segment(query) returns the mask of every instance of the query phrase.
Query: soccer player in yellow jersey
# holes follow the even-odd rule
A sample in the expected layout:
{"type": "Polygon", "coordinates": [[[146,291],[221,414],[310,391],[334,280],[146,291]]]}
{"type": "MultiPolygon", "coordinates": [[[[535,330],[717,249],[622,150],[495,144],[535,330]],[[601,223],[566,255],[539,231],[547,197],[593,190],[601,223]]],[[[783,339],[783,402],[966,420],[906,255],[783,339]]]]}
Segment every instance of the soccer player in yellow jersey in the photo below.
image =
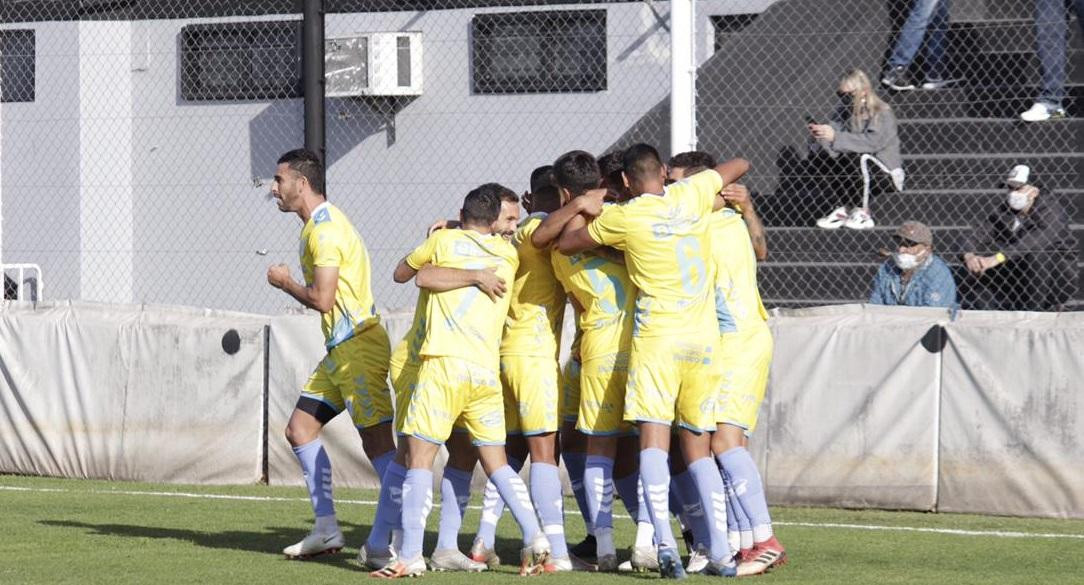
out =
{"type": "MultiPolygon", "coordinates": [[[[748,190],[740,184],[726,186],[722,194],[729,204],[712,214],[712,253],[716,271],[716,301],[722,351],[720,362],[723,378],[716,404],[716,430],[712,439],[712,450],[724,474],[731,508],[728,518],[732,547],[739,550],[738,577],[759,574],[786,562],[785,551],[774,535],[761,477],[753,459],[747,449],[748,437],[754,430],[759,409],[765,394],[773,347],[772,337],[766,321],[767,313],[761,301],[756,276],[756,261],[767,256],[767,247],[763,228],[748,190]]],[[[715,159],[705,152],[694,151],[675,155],[670,164],[671,179],[679,180],[713,166],[715,159]]]]}
{"type": "MultiPolygon", "coordinates": [[[[416,386],[402,420],[401,430],[409,444],[402,500],[403,543],[398,560],[372,575],[391,579],[425,572],[421,543],[432,500],[432,463],[441,445],[450,437],[454,423],[466,428],[478,449],[483,468],[500,492],[524,533],[521,574],[539,574],[550,554],[549,543],[540,528],[524,484],[507,463],[504,451],[505,434],[503,404],[498,380],[499,346],[509,301],[507,296],[494,301],[475,287],[429,293],[425,309],[425,336],[418,353],[421,359],[416,386]]],[[[495,268],[496,274],[507,282],[512,280],[519,261],[513,246],[491,229],[500,209],[499,193],[506,188],[491,183],[478,187],[466,196],[460,216],[461,229],[438,230],[402,261],[395,271],[396,282],[406,282],[428,263],[435,266],[468,269],[495,268]]]]}
{"type": "Polygon", "coordinates": [[[286,264],[270,266],[267,276],[269,283],[320,314],[328,353],[307,381],[284,432],[301,464],[316,518],[313,531],[300,542],[283,549],[286,556],[297,559],[340,550],[344,543],[334,512],[331,464],[319,437],[322,427],[342,411],[347,409],[362,438],[364,451],[381,477],[393,454],[394,444],[391,433],[392,405],[386,382],[389,353],[389,340],[377,314],[370,287],[370,260],[363,241],[345,215],[325,199],[322,164],[314,153],[300,149],[286,153],[279,159],[271,191],[281,211],[296,214],[304,223],[300,238],[300,255],[304,284],[294,281],[286,264]]]}
{"type": "MultiPolygon", "coordinates": [[[[578,325],[583,332],[580,347],[581,369],[580,405],[576,429],[587,436],[587,455],[584,474],[587,506],[596,541],[598,571],[612,571],[617,568],[616,553],[613,537],[612,509],[615,484],[633,518],[638,519],[638,471],[634,465],[614,481],[615,460],[618,450],[619,437],[631,434],[632,426],[623,420],[628,360],[632,334],[636,290],[623,263],[611,257],[620,255],[610,250],[608,254],[601,250],[568,256],[554,253],[552,261],[556,274],[577,307],[578,325]]],[[[561,156],[554,164],[556,180],[565,204],[534,233],[535,244],[543,244],[569,224],[575,226],[582,207],[597,206],[610,195],[605,188],[600,188],[600,169],[591,155],[581,151],[574,151],[561,156]]],[[[645,540],[633,548],[632,567],[657,569],[650,522],[644,522],[647,528],[645,540]]]]}
{"type": "Polygon", "coordinates": [[[714,298],[714,273],[710,256],[709,213],[726,205],[718,191],[741,176],[748,170],[748,162],[737,159],[666,187],[666,170],[653,146],[639,144],[629,147],[623,155],[624,181],[636,196],[623,204],[608,206],[585,227],[564,231],[559,241],[560,252],[572,254],[607,245],[624,251],[630,278],[638,287],[626,390],[624,419],[638,424],[640,435],[640,474],[659,546],[658,559],[663,578],[681,578],[685,576],[670,527],[668,506],[670,475],[667,463],[671,423],[681,426],[679,437],[703,505],[711,517],[708,573],[733,576],[735,571],[725,533],[726,497],[722,479],[710,455],[710,433],[714,428],[714,401],[720,378],[715,361],[719,351],[714,298]]]}
{"type": "MultiPolygon", "coordinates": [[[[395,395],[395,429],[400,432],[404,415],[414,389],[421,360],[419,353],[425,337],[425,311],[430,291],[440,292],[474,286],[495,302],[507,293],[508,283],[496,275],[495,268],[459,269],[426,264],[418,269],[413,281],[420,289],[411,328],[392,352],[389,372],[395,395]]],[[[480,571],[486,569],[486,564],[474,562],[459,551],[456,541],[470,493],[470,482],[477,459],[476,451],[465,430],[456,428],[446,444],[449,453],[441,483],[442,508],[437,546],[429,561],[434,570],[449,571],[480,571]]],[[[398,444],[395,458],[389,465],[382,479],[380,497],[372,529],[366,542],[359,551],[358,563],[373,569],[382,569],[395,557],[388,543],[396,532],[401,535],[401,493],[407,470],[405,466],[409,442],[402,438],[398,444]]],[[[491,231],[509,239],[515,231],[519,220],[519,199],[512,191],[500,190],[501,208],[499,218],[491,225],[491,231]]],[[[428,230],[428,235],[452,225],[458,227],[458,219],[434,223],[428,230]]],[[[494,498],[500,499],[494,488],[494,498]]]]}

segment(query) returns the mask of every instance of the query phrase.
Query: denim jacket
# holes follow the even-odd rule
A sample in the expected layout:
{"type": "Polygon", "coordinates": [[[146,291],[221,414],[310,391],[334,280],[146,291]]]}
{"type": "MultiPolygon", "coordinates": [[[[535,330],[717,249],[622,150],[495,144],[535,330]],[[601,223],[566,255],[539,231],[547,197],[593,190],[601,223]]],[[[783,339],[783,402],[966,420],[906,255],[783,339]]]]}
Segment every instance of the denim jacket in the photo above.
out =
{"type": "Polygon", "coordinates": [[[906,285],[902,283],[902,272],[891,259],[883,263],[875,276],[869,302],[870,304],[938,307],[954,308],[957,304],[956,284],[950,270],[944,261],[932,254],[923,264],[918,267],[906,285]]]}

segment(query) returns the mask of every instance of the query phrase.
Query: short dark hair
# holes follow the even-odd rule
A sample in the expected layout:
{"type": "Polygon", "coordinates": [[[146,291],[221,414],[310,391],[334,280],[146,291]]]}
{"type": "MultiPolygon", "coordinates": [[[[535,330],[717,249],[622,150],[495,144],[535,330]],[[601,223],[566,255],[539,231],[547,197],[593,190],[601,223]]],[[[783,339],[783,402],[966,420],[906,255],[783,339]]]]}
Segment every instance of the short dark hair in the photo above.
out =
{"type": "Polygon", "coordinates": [[[598,188],[601,180],[601,176],[598,164],[594,156],[587,152],[580,150],[576,150],[561,155],[555,162],[553,167],[556,184],[560,187],[568,190],[574,195],[580,195],[591,189],[598,188]]]}
{"type": "Polygon", "coordinates": [[[316,153],[308,149],[300,148],[285,153],[278,159],[277,164],[287,163],[289,168],[307,179],[313,191],[325,196],[324,171],[323,164],[316,153]]]}
{"type": "Polygon", "coordinates": [[[530,191],[533,193],[547,186],[551,186],[555,184],[554,167],[551,165],[544,165],[533,170],[530,176],[530,191]]]}
{"type": "Polygon", "coordinates": [[[558,189],[554,184],[546,185],[531,193],[531,212],[543,212],[550,213],[555,211],[561,207],[560,196],[558,189]]]}
{"type": "Polygon", "coordinates": [[[617,150],[605,154],[598,159],[601,175],[612,187],[622,187],[623,185],[621,174],[624,168],[623,161],[623,151],[617,150]]]}
{"type": "Polygon", "coordinates": [[[717,163],[715,158],[709,153],[702,151],[688,151],[672,156],[667,165],[672,168],[682,168],[686,170],[685,175],[688,176],[715,167],[717,163]]]}
{"type": "Polygon", "coordinates": [[[487,225],[492,224],[499,216],[503,192],[511,192],[508,188],[496,183],[486,183],[470,191],[465,197],[461,211],[461,219],[463,223],[487,225]]]}
{"type": "Polygon", "coordinates": [[[660,156],[655,148],[647,144],[641,143],[633,145],[626,149],[622,158],[623,162],[624,172],[631,180],[644,180],[660,173],[663,166],[660,156]]]}
{"type": "Polygon", "coordinates": [[[520,197],[510,189],[507,189],[501,193],[499,197],[501,202],[508,202],[518,204],[520,201],[520,197]]]}

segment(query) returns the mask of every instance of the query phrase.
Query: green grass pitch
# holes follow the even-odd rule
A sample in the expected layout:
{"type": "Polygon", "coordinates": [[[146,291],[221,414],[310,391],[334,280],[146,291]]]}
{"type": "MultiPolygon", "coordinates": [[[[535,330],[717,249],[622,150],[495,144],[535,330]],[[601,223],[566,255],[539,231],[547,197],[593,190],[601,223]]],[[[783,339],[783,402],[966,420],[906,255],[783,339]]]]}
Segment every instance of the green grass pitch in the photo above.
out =
{"type": "MultiPolygon", "coordinates": [[[[0,584],[67,583],[120,585],[130,583],[283,583],[320,584],[372,582],[353,560],[374,514],[374,491],[337,489],[337,510],[349,547],[339,554],[305,562],[284,560],[279,551],[304,536],[311,522],[309,505],[303,488],[255,486],[205,487],[0,476],[0,584]]],[[[798,508],[774,508],[775,529],[788,551],[790,563],[757,582],[819,584],[856,583],[942,583],[987,585],[1029,583],[1084,583],[1084,521],[798,508]]],[[[420,580],[441,585],[486,584],[519,579],[512,564],[495,574],[427,574],[420,580]]],[[[606,575],[579,573],[536,577],[565,585],[633,582],[656,579],[655,575],[606,575]]],[[[507,563],[517,561],[519,542],[513,521],[506,513],[498,533],[498,550],[507,563]]],[[[472,506],[459,542],[465,551],[478,521],[479,510],[472,506]]],[[[633,527],[628,519],[616,519],[618,547],[631,545],[633,527]]],[[[579,515],[568,515],[566,524],[569,540],[576,543],[584,534],[579,515]]],[[[440,508],[432,512],[425,550],[432,550],[440,508]]],[[[691,584],[713,578],[694,576],[691,584]]],[[[565,510],[574,510],[575,502],[569,499],[565,510]]]]}

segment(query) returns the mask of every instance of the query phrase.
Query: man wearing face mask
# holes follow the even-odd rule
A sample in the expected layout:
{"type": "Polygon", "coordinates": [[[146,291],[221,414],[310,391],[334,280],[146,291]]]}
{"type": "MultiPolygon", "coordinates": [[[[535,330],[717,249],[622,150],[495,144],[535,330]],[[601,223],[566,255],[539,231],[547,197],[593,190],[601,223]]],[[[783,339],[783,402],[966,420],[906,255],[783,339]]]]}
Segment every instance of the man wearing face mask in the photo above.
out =
{"type": "Polygon", "coordinates": [[[973,308],[991,310],[1056,310],[1074,294],[1076,285],[1076,255],[1067,212],[1055,198],[1042,194],[1038,182],[1028,166],[1016,165],[1005,180],[1008,191],[1005,202],[973,228],[968,252],[962,256],[967,269],[974,277],[970,283],[973,308]]]}
{"type": "Polygon", "coordinates": [[[916,221],[908,221],[903,223],[895,233],[896,251],[889,260],[885,261],[876,274],[869,300],[869,304],[937,307],[956,307],[956,286],[950,270],[944,261],[933,253],[933,240],[930,228],[916,221]]]}

